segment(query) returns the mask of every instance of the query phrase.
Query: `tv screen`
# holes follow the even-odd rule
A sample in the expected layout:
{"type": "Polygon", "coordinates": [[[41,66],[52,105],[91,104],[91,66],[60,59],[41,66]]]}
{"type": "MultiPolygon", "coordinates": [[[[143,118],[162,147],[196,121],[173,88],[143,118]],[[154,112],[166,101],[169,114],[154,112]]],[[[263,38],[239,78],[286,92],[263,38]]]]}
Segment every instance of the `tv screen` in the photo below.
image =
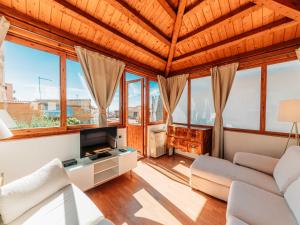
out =
{"type": "Polygon", "coordinates": [[[114,148],[116,148],[117,132],[117,127],[106,127],[102,128],[98,128],[86,129],[80,131],[80,157],[82,158],[87,157],[91,157],[98,154],[108,151],[114,148]]]}

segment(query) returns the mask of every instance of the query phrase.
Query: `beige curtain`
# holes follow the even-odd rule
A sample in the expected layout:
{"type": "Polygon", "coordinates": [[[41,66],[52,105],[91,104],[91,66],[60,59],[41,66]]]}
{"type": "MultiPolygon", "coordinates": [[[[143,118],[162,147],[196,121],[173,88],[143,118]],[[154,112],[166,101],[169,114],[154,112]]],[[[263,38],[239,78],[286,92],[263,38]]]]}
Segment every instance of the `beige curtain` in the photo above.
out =
{"type": "Polygon", "coordinates": [[[86,49],[76,46],[75,49],[76,52],[84,72],[87,83],[91,93],[99,109],[99,126],[107,126],[107,121],[106,110],[109,106],[115,93],[125,67],[124,63],[115,59],[110,58],[102,55],[96,52],[90,51],[86,49]]]}
{"type": "Polygon", "coordinates": [[[300,48],[298,48],[297,50],[296,48],[296,53],[297,57],[299,60],[300,62],[300,48]]]}
{"type": "MultiPolygon", "coordinates": [[[[2,45],[4,41],[9,28],[10,24],[5,18],[6,17],[2,16],[0,18],[0,101],[2,101],[6,102],[7,99],[5,87],[5,81],[3,69],[4,63],[3,51],[3,47],[2,45]]],[[[6,104],[5,103],[4,108],[6,108],[6,104]]]]}
{"type": "Polygon", "coordinates": [[[158,81],[161,97],[162,95],[162,100],[164,107],[167,112],[168,116],[167,120],[167,124],[172,124],[173,120],[172,115],[179,101],[187,81],[188,75],[189,74],[185,74],[176,76],[166,78],[162,76],[158,75],[158,81]]]}
{"type": "Polygon", "coordinates": [[[224,142],[223,135],[224,137],[223,128],[223,120],[222,113],[224,109],[231,89],[238,66],[238,63],[233,63],[225,66],[215,67],[211,69],[212,81],[212,85],[214,104],[216,115],[213,131],[213,137],[212,156],[217,157],[224,158],[224,142]]]}

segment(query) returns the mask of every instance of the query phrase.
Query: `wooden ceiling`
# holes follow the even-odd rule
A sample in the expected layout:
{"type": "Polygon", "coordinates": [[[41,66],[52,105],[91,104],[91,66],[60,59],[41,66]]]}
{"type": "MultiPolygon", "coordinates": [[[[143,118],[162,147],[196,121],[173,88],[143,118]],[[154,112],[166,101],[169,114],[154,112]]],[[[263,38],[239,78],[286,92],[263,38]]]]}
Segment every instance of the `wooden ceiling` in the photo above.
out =
{"type": "Polygon", "coordinates": [[[107,54],[120,59],[124,59],[153,72],[167,75],[187,71],[191,68],[199,67],[215,62],[220,62],[224,58],[234,57],[249,52],[286,42],[300,37],[300,0],[295,0],[0,0],[0,14],[6,16],[13,26],[20,26],[21,22],[23,30],[28,25],[36,27],[33,31],[45,35],[45,30],[51,34],[73,40],[77,43],[92,46],[107,54]]]}

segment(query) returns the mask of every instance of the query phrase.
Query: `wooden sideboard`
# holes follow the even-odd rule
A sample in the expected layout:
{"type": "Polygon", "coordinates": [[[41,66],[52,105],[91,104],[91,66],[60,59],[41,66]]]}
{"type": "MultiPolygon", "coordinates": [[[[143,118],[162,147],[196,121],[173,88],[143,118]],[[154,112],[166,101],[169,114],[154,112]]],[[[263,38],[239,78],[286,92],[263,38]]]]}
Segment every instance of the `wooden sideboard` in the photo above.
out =
{"type": "Polygon", "coordinates": [[[184,126],[180,126],[172,125],[173,126],[168,126],[167,139],[167,144],[168,148],[173,148],[178,149],[184,152],[187,152],[196,154],[201,155],[199,154],[211,153],[212,145],[212,129],[210,128],[189,128],[184,126]]]}

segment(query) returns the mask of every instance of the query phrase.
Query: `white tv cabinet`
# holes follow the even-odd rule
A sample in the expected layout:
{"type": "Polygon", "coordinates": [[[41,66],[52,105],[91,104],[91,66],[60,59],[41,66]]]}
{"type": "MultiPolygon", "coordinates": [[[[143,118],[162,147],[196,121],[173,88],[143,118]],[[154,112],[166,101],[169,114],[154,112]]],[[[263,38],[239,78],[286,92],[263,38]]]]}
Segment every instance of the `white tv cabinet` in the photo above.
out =
{"type": "Polygon", "coordinates": [[[88,158],[78,159],[77,164],[65,168],[72,182],[76,185],[82,190],[85,191],[101,184],[110,180],[127,172],[131,170],[137,166],[137,151],[131,148],[126,148],[128,152],[120,152],[118,149],[110,151],[112,155],[108,157],[102,158],[96,160],[92,160],[88,158]]]}

